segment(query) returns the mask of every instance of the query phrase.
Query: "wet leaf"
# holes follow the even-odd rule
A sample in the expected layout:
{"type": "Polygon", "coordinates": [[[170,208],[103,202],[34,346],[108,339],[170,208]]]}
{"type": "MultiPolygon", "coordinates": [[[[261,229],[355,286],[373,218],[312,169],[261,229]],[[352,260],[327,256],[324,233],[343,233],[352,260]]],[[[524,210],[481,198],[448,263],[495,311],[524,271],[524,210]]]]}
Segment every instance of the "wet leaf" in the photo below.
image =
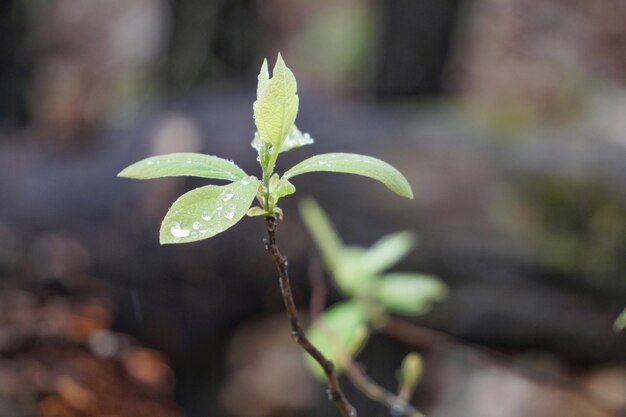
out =
{"type": "Polygon", "coordinates": [[[294,123],[291,128],[280,149],[281,153],[307,145],[315,143],[314,141],[308,133],[302,133],[294,123]]]}
{"type": "Polygon", "coordinates": [[[195,153],[175,153],[171,154],[151,157],[132,164],[120,172],[117,176],[136,179],[149,179],[173,176],[192,176],[215,179],[234,181],[247,177],[247,174],[240,168],[230,161],[214,156],[195,153]]]}
{"type": "Polygon", "coordinates": [[[280,149],[295,120],[298,110],[297,84],[294,75],[286,66],[279,53],[271,78],[266,80],[263,70],[259,76],[259,86],[258,91],[259,95],[253,106],[256,126],[262,141],[272,144],[276,149],[280,149]]]}
{"type": "Polygon", "coordinates": [[[288,179],[301,174],[312,172],[334,172],[349,173],[368,177],[380,181],[392,191],[401,196],[409,198],[413,198],[413,192],[407,180],[397,169],[383,161],[375,158],[363,155],[346,153],[329,153],[314,156],[305,160],[288,170],[283,176],[288,179]]]}
{"type": "Polygon", "coordinates": [[[187,243],[209,238],[218,234],[233,226],[246,214],[254,199],[260,182],[254,177],[247,177],[239,181],[223,186],[210,185],[195,189],[184,194],[173,203],[162,223],[160,233],[160,244],[187,243]]]}

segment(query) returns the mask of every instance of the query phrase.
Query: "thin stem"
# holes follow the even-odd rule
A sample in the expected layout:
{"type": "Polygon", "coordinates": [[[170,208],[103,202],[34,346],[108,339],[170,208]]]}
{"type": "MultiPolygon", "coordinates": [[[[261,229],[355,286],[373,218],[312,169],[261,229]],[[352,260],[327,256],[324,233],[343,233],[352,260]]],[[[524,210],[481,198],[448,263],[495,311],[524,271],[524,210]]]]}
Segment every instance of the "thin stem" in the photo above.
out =
{"type": "Polygon", "coordinates": [[[425,417],[424,415],[408,402],[409,401],[399,395],[397,396],[382,387],[372,380],[359,365],[357,365],[349,354],[343,358],[342,363],[346,374],[353,384],[358,389],[371,399],[386,406],[396,415],[408,417],[425,417]]]}
{"type": "MultiPolygon", "coordinates": [[[[338,337],[337,334],[322,321],[320,323],[324,332],[334,346],[340,353],[341,364],[346,375],[357,389],[371,399],[384,405],[394,412],[394,415],[409,417],[426,417],[409,402],[412,392],[402,392],[396,395],[382,387],[369,377],[363,368],[357,363],[338,337]]],[[[322,294],[326,294],[325,286],[319,262],[311,262],[311,267],[309,268],[310,280],[313,293],[322,294]]],[[[319,314],[318,310],[312,310],[312,316],[315,320],[319,314]]]]}
{"type": "MultiPolygon", "coordinates": [[[[390,409],[394,415],[408,417],[426,417],[408,402],[408,398],[395,395],[378,384],[368,376],[361,366],[355,362],[352,356],[342,343],[335,332],[330,328],[321,323],[323,330],[340,353],[341,364],[345,373],[355,387],[371,399],[384,405],[390,409]]],[[[408,397],[413,393],[409,392],[405,394],[408,397]]]]}
{"type": "Polygon", "coordinates": [[[272,256],[278,269],[280,286],[283,299],[291,326],[291,331],[292,337],[322,368],[326,374],[328,390],[327,391],[329,399],[333,401],[343,417],[356,417],[356,411],[346,398],[342,391],[335,371],[333,362],[324,356],[308,339],[300,322],[290,286],[290,282],[288,272],[288,263],[286,258],[281,253],[276,243],[276,237],[277,219],[274,217],[265,217],[268,236],[266,247],[272,256]]]}

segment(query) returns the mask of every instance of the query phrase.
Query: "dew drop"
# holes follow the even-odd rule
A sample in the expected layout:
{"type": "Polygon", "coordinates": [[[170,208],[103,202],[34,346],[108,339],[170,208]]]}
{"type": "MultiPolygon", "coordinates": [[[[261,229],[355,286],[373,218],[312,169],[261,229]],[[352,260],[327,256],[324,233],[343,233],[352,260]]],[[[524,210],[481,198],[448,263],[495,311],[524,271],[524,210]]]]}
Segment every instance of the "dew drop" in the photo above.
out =
{"type": "Polygon", "coordinates": [[[147,165],[153,165],[154,163],[154,161],[147,161],[147,165]]]}
{"type": "Polygon", "coordinates": [[[196,230],[200,229],[201,224],[199,224],[201,223],[197,221],[193,223],[192,227],[195,231],[196,230]]]}
{"type": "Polygon", "coordinates": [[[229,191],[224,191],[226,192],[222,193],[221,198],[224,202],[231,200],[234,195],[235,194],[229,191]]]}
{"type": "Polygon", "coordinates": [[[180,223],[176,223],[171,227],[170,231],[173,237],[178,238],[184,238],[189,236],[190,232],[189,230],[182,228],[181,227],[180,223]]]}
{"type": "Polygon", "coordinates": [[[233,210],[229,211],[224,215],[228,220],[232,220],[234,218],[235,212],[236,211],[233,210]]]}
{"type": "Polygon", "coordinates": [[[220,211],[224,208],[222,206],[218,206],[216,209],[218,211],[220,211]]]}
{"type": "Polygon", "coordinates": [[[194,239],[198,237],[198,232],[195,232],[195,231],[191,233],[191,238],[195,238],[194,239]]]}
{"type": "Polygon", "coordinates": [[[201,218],[206,221],[210,221],[212,217],[207,211],[205,211],[201,214],[201,218]]]}

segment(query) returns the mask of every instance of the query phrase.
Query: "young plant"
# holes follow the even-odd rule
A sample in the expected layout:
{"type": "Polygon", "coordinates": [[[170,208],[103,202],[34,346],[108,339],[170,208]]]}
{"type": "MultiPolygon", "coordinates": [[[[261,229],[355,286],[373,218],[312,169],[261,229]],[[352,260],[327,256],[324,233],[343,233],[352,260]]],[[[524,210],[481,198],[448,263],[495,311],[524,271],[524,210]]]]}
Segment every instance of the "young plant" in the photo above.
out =
{"type": "MultiPolygon", "coordinates": [[[[415,236],[407,231],[386,235],[369,248],[354,246],[345,246],[325,213],[311,197],[301,201],[300,212],[305,224],[317,245],[325,265],[331,274],[333,281],[347,299],[334,304],[317,317],[307,332],[310,341],[337,365],[335,369],[338,374],[344,369],[355,385],[364,385],[361,391],[399,412],[404,410],[404,415],[421,415],[415,410],[411,410],[407,401],[416,384],[420,373],[417,369],[420,360],[416,353],[408,355],[399,372],[400,378],[399,394],[395,396],[375,385],[373,390],[366,387],[374,385],[373,380],[363,384],[364,376],[355,372],[352,359],[364,346],[373,328],[381,328],[387,321],[391,312],[412,316],[423,314],[430,310],[433,304],[446,298],[447,287],[435,277],[416,273],[387,273],[383,272],[406,256],[415,246],[415,236]]],[[[323,378],[324,374],[307,358],[308,367],[316,377],[323,378]]]]}
{"type": "Polygon", "coordinates": [[[293,338],[322,368],[327,380],[329,397],[344,416],[355,416],[356,412],[342,392],[332,363],[307,338],[300,323],[290,287],[286,258],[281,253],[276,242],[276,230],[278,222],[284,214],[278,205],[279,199],[294,193],[296,189],[290,180],[302,174],[321,171],[340,172],[366,176],[381,182],[398,195],[409,198],[414,197],[410,185],[400,172],[385,162],[368,156],[346,153],[331,153],[316,155],[301,162],[280,175],[274,172],[277,159],[281,153],[313,143],[310,136],[301,132],[295,124],[299,101],[295,77],[287,67],[279,54],[270,78],[266,59],[263,63],[258,77],[257,98],[252,107],[257,130],[251,145],[256,149],[261,169],[261,178],[249,175],[231,161],[216,156],[193,153],[180,153],[151,157],[131,165],[119,173],[121,177],[147,179],[171,176],[193,176],[226,181],[226,185],[209,185],[197,188],[184,194],[174,202],[163,219],[160,230],[160,240],[161,244],[188,243],[212,237],[235,225],[246,215],[264,217],[268,236],[266,246],[277,266],[281,291],[292,329],[293,338]],[[251,207],[256,197],[258,206],[251,207]]]}

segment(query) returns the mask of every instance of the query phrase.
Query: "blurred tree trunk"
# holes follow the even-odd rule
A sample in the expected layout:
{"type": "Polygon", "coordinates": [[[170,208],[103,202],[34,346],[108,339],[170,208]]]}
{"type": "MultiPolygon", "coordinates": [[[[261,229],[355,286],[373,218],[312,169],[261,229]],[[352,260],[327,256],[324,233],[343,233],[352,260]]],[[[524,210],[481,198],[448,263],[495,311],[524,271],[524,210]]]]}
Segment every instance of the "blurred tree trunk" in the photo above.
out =
{"type": "Polygon", "coordinates": [[[25,14],[25,7],[20,7],[18,0],[5,0],[0,3],[0,92],[0,119],[7,120],[11,122],[23,122],[25,118],[26,88],[26,80],[29,72],[24,47],[27,20],[25,14]]]}
{"type": "Polygon", "coordinates": [[[452,36],[461,0],[390,0],[383,5],[385,19],[379,56],[378,71],[374,88],[377,95],[381,97],[390,97],[439,93],[443,91],[445,68],[450,49],[452,36]]]}

